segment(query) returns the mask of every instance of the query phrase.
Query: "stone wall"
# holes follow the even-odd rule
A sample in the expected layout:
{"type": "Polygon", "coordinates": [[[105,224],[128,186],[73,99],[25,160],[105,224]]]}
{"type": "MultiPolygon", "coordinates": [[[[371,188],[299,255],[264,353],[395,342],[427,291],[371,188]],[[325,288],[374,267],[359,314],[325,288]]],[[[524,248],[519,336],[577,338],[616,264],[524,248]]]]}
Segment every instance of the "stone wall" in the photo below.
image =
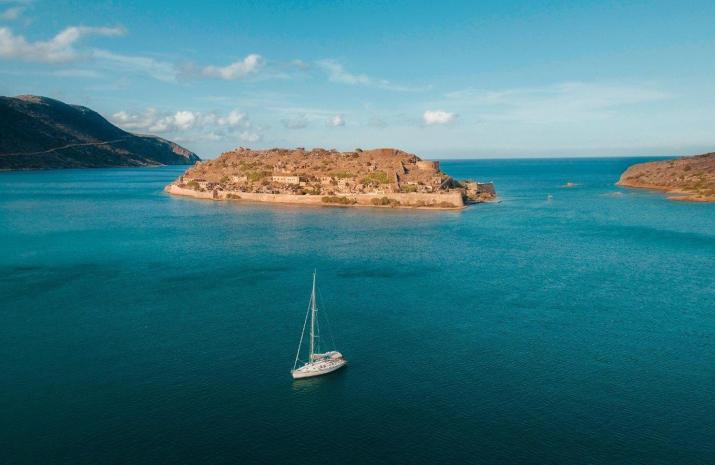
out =
{"type": "Polygon", "coordinates": [[[438,171],[439,169],[439,161],[424,160],[420,160],[416,162],[417,168],[423,170],[429,170],[438,171]]]}
{"type": "Polygon", "coordinates": [[[495,189],[493,182],[491,182],[481,183],[477,182],[477,192],[482,193],[488,193],[494,195],[496,194],[495,189]]]}
{"type": "MultiPolygon", "coordinates": [[[[171,184],[164,189],[170,194],[186,196],[203,199],[218,200],[242,200],[260,202],[318,205],[332,205],[322,201],[323,196],[313,195],[274,194],[216,190],[212,191],[199,191],[180,187],[175,184],[171,184]]],[[[356,200],[356,206],[375,206],[371,201],[385,197],[401,202],[398,208],[413,208],[415,204],[422,202],[427,207],[434,205],[436,206],[431,208],[463,208],[464,204],[461,192],[453,191],[441,193],[400,193],[378,194],[349,194],[338,196],[356,200]],[[451,203],[454,207],[437,207],[441,202],[451,203]]]]}

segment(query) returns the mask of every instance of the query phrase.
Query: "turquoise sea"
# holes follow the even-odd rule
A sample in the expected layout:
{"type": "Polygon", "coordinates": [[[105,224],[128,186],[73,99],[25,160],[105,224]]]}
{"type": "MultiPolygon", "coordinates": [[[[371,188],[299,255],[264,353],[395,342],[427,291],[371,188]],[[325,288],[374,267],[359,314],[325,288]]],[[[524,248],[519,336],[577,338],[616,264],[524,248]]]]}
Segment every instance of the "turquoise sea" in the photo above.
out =
{"type": "Polygon", "coordinates": [[[502,201],[453,212],[308,207],[223,203],[169,197],[161,191],[183,168],[77,170],[0,173],[0,463],[12,465],[219,464],[715,464],[715,204],[672,203],[658,193],[615,188],[613,184],[628,165],[643,159],[456,160],[443,162],[444,170],[459,178],[494,180],[502,201]],[[350,361],[348,368],[326,377],[294,382],[289,373],[303,322],[314,267],[338,347],[350,361]],[[580,184],[573,189],[559,187],[568,181],[580,184]]]}

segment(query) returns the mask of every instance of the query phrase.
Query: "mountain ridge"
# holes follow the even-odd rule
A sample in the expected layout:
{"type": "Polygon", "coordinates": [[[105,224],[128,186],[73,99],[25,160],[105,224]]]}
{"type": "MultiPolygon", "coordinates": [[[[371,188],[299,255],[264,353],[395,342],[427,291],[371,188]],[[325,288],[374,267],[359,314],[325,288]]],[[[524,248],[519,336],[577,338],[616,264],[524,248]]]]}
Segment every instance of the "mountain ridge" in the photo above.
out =
{"type": "Polygon", "coordinates": [[[98,113],[85,106],[68,104],[52,98],[32,95],[22,95],[15,97],[0,96],[0,170],[17,170],[149,166],[174,165],[190,165],[201,160],[196,154],[177,144],[157,136],[133,134],[115,126],[98,113]]]}

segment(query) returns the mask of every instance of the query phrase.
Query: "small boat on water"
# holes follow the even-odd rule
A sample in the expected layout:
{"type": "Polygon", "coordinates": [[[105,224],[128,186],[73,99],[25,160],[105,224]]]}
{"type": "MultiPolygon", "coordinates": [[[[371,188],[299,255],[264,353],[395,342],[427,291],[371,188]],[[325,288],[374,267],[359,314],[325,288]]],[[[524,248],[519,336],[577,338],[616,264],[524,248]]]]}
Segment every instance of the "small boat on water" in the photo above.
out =
{"type": "Polygon", "coordinates": [[[313,283],[310,301],[303,328],[293,368],[290,373],[294,379],[313,377],[323,375],[337,370],[347,364],[347,361],[340,352],[334,351],[320,352],[320,341],[318,317],[318,309],[316,301],[316,274],[314,271],[313,276],[313,283]],[[309,348],[307,361],[300,360],[301,349],[304,338],[306,327],[310,318],[309,348]],[[304,364],[297,368],[300,361],[304,364]]]}

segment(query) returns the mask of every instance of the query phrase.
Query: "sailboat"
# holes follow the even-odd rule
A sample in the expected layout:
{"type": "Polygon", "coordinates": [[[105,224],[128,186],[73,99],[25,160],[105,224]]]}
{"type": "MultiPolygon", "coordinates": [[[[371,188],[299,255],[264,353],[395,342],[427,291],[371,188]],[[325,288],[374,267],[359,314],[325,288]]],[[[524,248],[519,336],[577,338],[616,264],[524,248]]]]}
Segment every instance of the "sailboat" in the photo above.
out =
{"type": "Polygon", "coordinates": [[[347,361],[340,352],[334,351],[320,353],[320,340],[318,318],[318,310],[316,300],[316,274],[314,271],[311,296],[294,364],[291,374],[294,379],[313,377],[323,375],[337,370],[347,364],[347,361]],[[309,317],[310,319],[309,347],[308,360],[303,365],[297,368],[301,351],[301,347],[304,339],[305,331],[309,317]]]}

